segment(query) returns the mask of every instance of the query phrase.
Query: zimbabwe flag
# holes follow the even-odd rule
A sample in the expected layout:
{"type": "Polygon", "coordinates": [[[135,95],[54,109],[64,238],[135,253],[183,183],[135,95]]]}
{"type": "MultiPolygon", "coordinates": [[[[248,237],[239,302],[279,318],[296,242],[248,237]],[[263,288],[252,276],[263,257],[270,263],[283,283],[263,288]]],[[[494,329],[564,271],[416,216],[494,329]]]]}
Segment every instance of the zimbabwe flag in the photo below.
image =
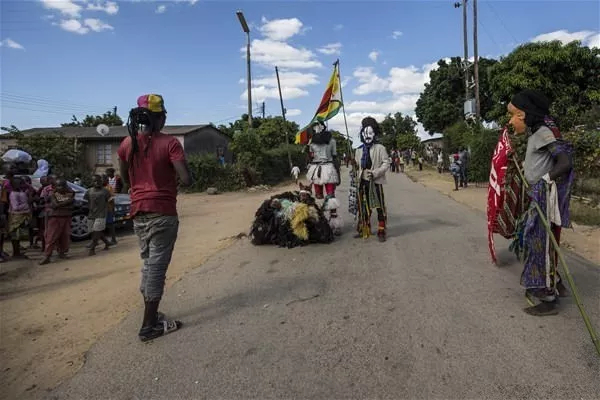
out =
{"type": "Polygon", "coordinates": [[[296,134],[295,143],[298,144],[308,144],[308,135],[307,131],[309,126],[313,123],[318,121],[323,122],[333,118],[339,111],[343,105],[341,101],[340,90],[339,59],[334,64],[334,68],[325,92],[318,108],[313,118],[301,131],[296,134]]]}

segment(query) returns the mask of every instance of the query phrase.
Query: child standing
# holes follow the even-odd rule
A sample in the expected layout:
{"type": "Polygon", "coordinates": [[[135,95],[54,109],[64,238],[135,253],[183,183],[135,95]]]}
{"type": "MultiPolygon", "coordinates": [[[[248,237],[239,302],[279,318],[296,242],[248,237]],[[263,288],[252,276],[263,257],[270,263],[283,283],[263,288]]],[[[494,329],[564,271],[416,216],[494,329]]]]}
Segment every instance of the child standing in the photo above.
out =
{"type": "Polygon", "coordinates": [[[110,197],[108,203],[108,208],[106,222],[106,226],[109,234],[111,238],[110,245],[117,245],[116,235],[116,231],[114,222],[115,214],[115,193],[113,189],[110,185],[108,176],[103,174],[103,184],[105,188],[109,191],[110,197]]]}
{"type": "Polygon", "coordinates": [[[31,202],[32,198],[28,190],[28,186],[26,182],[18,178],[14,178],[13,182],[14,186],[12,191],[9,196],[9,211],[8,232],[10,236],[13,249],[13,258],[20,258],[25,256],[21,253],[20,238],[29,234],[31,215],[31,202]]]}
{"type": "Polygon", "coordinates": [[[67,185],[64,179],[60,178],[56,180],[54,192],[49,196],[50,206],[47,216],[46,239],[46,246],[43,258],[39,265],[44,265],[49,263],[54,249],[57,248],[60,258],[65,258],[70,245],[72,210],[74,199],[74,194],[67,185]]]}
{"type": "Polygon", "coordinates": [[[459,181],[460,176],[461,172],[461,168],[459,158],[460,157],[456,154],[453,161],[450,165],[450,171],[454,179],[455,187],[454,191],[458,191],[459,181]]]}
{"type": "Polygon", "coordinates": [[[108,204],[111,197],[110,193],[103,185],[103,181],[101,175],[93,175],[92,187],[86,191],[84,198],[88,203],[89,210],[88,219],[88,227],[92,236],[92,240],[89,252],[89,256],[95,255],[95,249],[98,243],[100,239],[105,245],[104,250],[108,250],[110,245],[104,234],[106,228],[106,224],[108,211],[108,204]]]}

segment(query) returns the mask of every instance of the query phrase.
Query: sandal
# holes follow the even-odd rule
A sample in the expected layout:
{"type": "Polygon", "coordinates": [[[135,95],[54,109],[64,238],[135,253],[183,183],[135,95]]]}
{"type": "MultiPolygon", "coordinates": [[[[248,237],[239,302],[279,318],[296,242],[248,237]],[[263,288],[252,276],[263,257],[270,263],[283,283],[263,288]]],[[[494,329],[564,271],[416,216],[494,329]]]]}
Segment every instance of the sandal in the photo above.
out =
{"type": "Polygon", "coordinates": [[[153,327],[142,328],[139,333],[139,337],[142,342],[149,341],[173,332],[181,328],[183,322],[175,320],[159,320],[155,326],[153,327]]]}

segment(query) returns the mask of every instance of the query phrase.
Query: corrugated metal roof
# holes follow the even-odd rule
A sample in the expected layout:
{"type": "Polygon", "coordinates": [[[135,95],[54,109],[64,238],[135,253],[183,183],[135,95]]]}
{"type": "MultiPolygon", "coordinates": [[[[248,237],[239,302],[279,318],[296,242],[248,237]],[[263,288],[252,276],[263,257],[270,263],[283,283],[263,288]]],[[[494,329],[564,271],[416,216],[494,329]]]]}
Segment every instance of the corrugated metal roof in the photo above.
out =
{"type": "MultiPolygon", "coordinates": [[[[114,126],[109,129],[109,134],[102,136],[98,134],[95,127],[66,127],[34,128],[21,131],[26,136],[41,135],[46,134],[59,133],[71,137],[75,137],[89,139],[116,138],[122,138],[128,136],[127,126],[114,126]]],[[[163,133],[171,135],[184,135],[212,125],[204,124],[202,125],[181,125],[165,126],[162,131],[163,133]]]]}

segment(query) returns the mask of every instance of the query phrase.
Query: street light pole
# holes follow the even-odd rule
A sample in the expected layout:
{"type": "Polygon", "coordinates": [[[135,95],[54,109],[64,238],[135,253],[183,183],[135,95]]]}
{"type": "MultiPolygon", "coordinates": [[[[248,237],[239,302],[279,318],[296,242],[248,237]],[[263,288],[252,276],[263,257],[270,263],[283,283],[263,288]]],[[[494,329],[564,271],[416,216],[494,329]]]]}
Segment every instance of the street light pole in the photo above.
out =
{"type": "Polygon", "coordinates": [[[248,86],[247,90],[248,108],[248,121],[249,129],[252,129],[252,106],[251,83],[251,69],[250,46],[251,45],[250,38],[250,31],[242,11],[238,10],[236,13],[241,25],[243,30],[246,34],[247,38],[247,82],[248,86]]]}

